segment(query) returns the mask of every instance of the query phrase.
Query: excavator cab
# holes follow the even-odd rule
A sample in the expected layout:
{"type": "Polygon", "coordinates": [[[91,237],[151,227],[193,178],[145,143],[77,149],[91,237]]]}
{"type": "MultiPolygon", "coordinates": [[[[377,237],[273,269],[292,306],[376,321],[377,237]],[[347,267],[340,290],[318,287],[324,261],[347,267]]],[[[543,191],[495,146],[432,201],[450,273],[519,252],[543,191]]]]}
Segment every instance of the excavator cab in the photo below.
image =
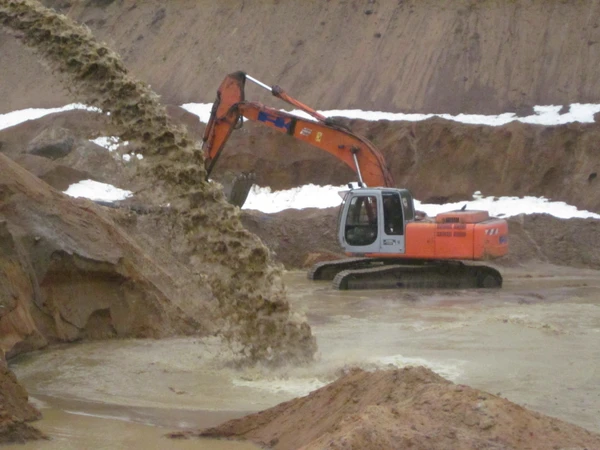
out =
{"type": "Polygon", "coordinates": [[[402,255],[405,250],[405,228],[407,223],[415,220],[415,212],[412,194],[407,189],[381,188],[361,188],[348,191],[345,195],[340,211],[338,233],[338,237],[340,244],[346,253],[357,255],[372,253],[402,255]]]}

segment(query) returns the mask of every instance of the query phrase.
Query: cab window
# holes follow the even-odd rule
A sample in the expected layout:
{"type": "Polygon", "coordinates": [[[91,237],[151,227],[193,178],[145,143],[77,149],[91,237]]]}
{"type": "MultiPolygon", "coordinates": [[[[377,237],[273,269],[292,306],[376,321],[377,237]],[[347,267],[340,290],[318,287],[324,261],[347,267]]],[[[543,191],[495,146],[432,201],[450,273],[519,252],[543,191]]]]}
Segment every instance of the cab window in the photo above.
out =
{"type": "Polygon", "coordinates": [[[404,235],[404,229],[403,210],[400,197],[397,193],[388,193],[384,192],[382,196],[383,197],[384,221],[384,230],[386,235],[404,235]]]}
{"type": "Polygon", "coordinates": [[[374,196],[356,196],[351,199],[346,219],[345,230],[345,240],[349,245],[358,246],[366,246],[374,243],[377,238],[378,229],[377,212],[377,198],[374,196]]]}
{"type": "Polygon", "coordinates": [[[414,206],[412,198],[408,192],[402,190],[401,195],[402,202],[404,206],[405,218],[407,221],[411,221],[415,219],[415,215],[414,206]]]}

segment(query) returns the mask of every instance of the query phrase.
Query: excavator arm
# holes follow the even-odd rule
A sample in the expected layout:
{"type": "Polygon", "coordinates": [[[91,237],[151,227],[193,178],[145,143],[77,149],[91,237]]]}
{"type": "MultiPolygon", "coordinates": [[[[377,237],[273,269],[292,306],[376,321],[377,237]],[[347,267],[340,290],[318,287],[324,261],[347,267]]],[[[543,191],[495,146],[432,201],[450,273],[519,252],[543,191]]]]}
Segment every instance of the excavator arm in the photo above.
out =
{"type": "Polygon", "coordinates": [[[203,147],[207,176],[211,173],[232,131],[241,125],[243,118],[257,122],[328,152],[343,162],[356,172],[360,182],[369,186],[394,187],[394,181],[383,157],[368,140],[352,132],[344,126],[335,123],[311,108],[291,97],[280,88],[276,86],[272,88],[248,76],[242,72],[236,72],[227,76],[220,85],[203,138],[203,147]],[[315,120],[306,119],[296,115],[265,106],[260,103],[245,101],[244,92],[246,78],[271,91],[273,95],[311,115],[315,120]]]}

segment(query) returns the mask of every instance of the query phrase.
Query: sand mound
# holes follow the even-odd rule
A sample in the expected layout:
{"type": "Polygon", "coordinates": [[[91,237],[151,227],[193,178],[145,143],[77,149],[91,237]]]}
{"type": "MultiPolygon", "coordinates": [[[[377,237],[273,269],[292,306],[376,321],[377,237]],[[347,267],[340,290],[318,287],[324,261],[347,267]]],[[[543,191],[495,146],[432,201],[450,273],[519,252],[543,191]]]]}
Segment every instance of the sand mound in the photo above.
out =
{"type": "MultiPolygon", "coordinates": [[[[427,449],[508,449],[600,448],[600,437],[574,425],[528,410],[504,399],[463,385],[457,385],[422,367],[367,372],[359,369],[352,370],[336,381],[304,397],[295,399],[258,413],[192,434],[199,436],[216,436],[247,439],[270,448],[281,449],[427,449]]],[[[172,437],[186,436],[180,433],[172,437]]]]}

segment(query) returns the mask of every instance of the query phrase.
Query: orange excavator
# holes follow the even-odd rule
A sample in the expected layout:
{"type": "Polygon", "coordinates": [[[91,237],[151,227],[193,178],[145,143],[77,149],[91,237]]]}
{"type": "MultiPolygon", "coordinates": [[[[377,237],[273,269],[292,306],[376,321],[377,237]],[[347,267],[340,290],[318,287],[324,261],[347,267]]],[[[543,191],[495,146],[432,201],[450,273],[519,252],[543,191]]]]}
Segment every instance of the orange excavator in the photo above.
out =
{"type": "MultiPolygon", "coordinates": [[[[338,289],[434,288],[494,288],[502,286],[502,276],[496,268],[468,262],[498,258],[508,252],[508,226],[505,220],[492,217],[485,211],[463,209],[439,214],[434,218],[422,218],[416,213],[412,194],[409,190],[396,188],[393,178],[382,155],[369,141],[290,96],[278,86],[271,87],[242,72],[235,72],[227,76],[220,85],[203,138],[203,148],[208,179],[232,131],[242,126],[244,119],[255,121],[326,151],[345,163],[358,175],[357,188],[351,183],[348,190],[340,193],[344,198],[339,212],[338,239],[348,258],[318,263],[308,273],[309,278],[315,280],[333,280],[333,286],[338,289]],[[312,116],[313,120],[245,100],[245,84],[247,79],[268,90],[275,96],[312,116]]],[[[233,196],[237,205],[241,207],[250,188],[252,177],[243,177],[234,191],[246,191],[233,196]]]]}

